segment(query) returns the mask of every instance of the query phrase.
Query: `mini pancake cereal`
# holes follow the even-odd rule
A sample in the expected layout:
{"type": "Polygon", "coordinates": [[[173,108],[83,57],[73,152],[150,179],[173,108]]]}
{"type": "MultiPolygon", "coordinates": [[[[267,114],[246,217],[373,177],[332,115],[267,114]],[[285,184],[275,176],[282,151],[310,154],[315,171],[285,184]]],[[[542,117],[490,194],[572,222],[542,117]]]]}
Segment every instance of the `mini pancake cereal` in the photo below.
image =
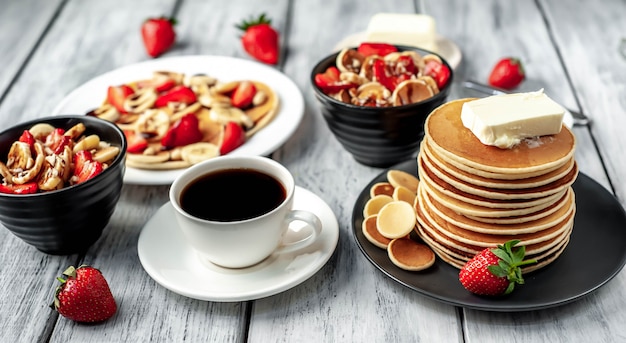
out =
{"type": "Polygon", "coordinates": [[[420,271],[428,268],[435,263],[435,254],[429,246],[412,238],[411,233],[416,229],[417,223],[416,209],[418,205],[417,188],[419,181],[415,176],[400,170],[389,170],[386,175],[388,182],[380,182],[373,184],[370,188],[370,198],[366,203],[363,210],[364,219],[362,225],[362,232],[366,239],[375,246],[386,250],[392,263],[403,270],[412,271],[420,271]]]}
{"type": "Polygon", "coordinates": [[[279,105],[278,94],[267,85],[257,80],[244,80],[225,82],[204,74],[190,75],[169,71],[156,71],[150,79],[138,80],[120,85],[111,85],[101,106],[87,114],[116,123],[124,132],[128,141],[127,156],[127,165],[134,168],[156,170],[181,169],[213,157],[227,154],[243,144],[257,132],[271,122],[277,113],[279,105]]]}

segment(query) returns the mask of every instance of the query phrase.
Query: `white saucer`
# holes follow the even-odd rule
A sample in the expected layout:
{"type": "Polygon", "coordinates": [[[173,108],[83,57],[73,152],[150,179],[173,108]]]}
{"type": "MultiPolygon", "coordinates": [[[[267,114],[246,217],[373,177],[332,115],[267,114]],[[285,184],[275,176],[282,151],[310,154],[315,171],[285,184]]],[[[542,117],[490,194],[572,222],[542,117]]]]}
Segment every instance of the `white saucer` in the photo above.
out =
{"type": "Polygon", "coordinates": [[[308,247],[296,252],[280,254],[274,254],[264,261],[252,267],[240,269],[229,269],[201,262],[185,241],[175,219],[172,206],[169,202],[162,206],[157,212],[144,226],[138,240],[138,253],[141,264],[146,271],[157,283],[178,294],[200,300],[224,302],[246,301],[271,296],[291,288],[306,280],[322,268],[332,255],[338,242],[339,232],[337,219],[331,209],[323,200],[313,193],[300,187],[296,187],[294,199],[294,209],[305,209],[316,214],[322,222],[322,233],[319,239],[308,247]]]}
{"type": "MultiPolygon", "coordinates": [[[[436,41],[438,52],[450,65],[454,70],[458,67],[462,59],[462,54],[460,49],[453,41],[441,36],[437,36],[436,41]]],[[[357,32],[346,37],[334,46],[334,50],[337,51],[347,47],[355,47],[365,40],[366,32],[357,32]]]]}

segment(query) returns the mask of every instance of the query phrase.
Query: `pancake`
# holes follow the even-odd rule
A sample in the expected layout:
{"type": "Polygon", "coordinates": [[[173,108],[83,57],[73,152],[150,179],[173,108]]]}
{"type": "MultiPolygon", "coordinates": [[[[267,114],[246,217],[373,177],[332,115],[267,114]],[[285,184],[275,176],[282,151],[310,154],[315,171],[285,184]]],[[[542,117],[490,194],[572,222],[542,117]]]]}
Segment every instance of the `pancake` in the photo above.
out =
{"type": "Polygon", "coordinates": [[[418,157],[419,168],[424,169],[424,173],[427,173],[429,177],[445,187],[451,186],[457,189],[461,192],[489,199],[498,200],[533,199],[543,197],[560,192],[570,186],[575,180],[578,173],[578,169],[576,165],[564,176],[554,181],[544,185],[536,187],[520,189],[499,189],[473,185],[452,176],[433,164],[428,164],[423,158],[421,154],[418,157]]]}
{"type": "MultiPolygon", "coordinates": [[[[529,177],[513,179],[503,179],[493,178],[477,175],[468,170],[463,170],[447,162],[442,158],[428,149],[427,144],[422,143],[420,151],[420,156],[428,166],[435,165],[445,173],[450,175],[456,179],[478,186],[501,189],[517,189],[532,188],[542,186],[558,180],[564,177],[573,169],[576,161],[572,158],[563,165],[555,169],[542,174],[529,177]]],[[[508,175],[512,177],[515,175],[508,175]]]]}
{"type": "Polygon", "coordinates": [[[537,138],[524,140],[519,144],[509,149],[504,149],[483,144],[471,131],[463,126],[460,116],[463,104],[474,99],[459,99],[442,105],[435,109],[427,118],[425,124],[425,136],[429,138],[429,143],[437,153],[477,169],[495,173],[512,174],[521,174],[548,169],[557,165],[561,165],[573,156],[575,148],[575,137],[567,127],[563,126],[559,134],[542,136],[537,138]]]}
{"type": "Polygon", "coordinates": [[[544,230],[555,225],[573,213],[575,208],[573,192],[567,192],[568,196],[563,198],[563,202],[557,209],[548,215],[535,220],[518,222],[505,224],[497,223],[491,223],[484,221],[478,221],[459,214],[447,208],[420,191],[418,202],[421,210],[441,218],[450,224],[469,231],[486,234],[509,235],[532,233],[544,230]]]}
{"type": "Polygon", "coordinates": [[[524,273],[545,267],[555,260],[567,247],[573,228],[576,209],[574,192],[571,186],[578,176],[578,167],[574,157],[576,140],[569,128],[563,127],[558,134],[528,138],[511,148],[505,149],[482,144],[469,129],[464,127],[460,118],[463,103],[473,99],[461,99],[444,104],[433,111],[426,120],[425,133],[417,159],[419,184],[413,207],[415,211],[417,224],[414,230],[421,239],[432,248],[437,256],[454,267],[459,268],[481,251],[515,239],[520,241],[519,245],[525,247],[526,259],[536,259],[537,263],[524,267],[524,273]]]}

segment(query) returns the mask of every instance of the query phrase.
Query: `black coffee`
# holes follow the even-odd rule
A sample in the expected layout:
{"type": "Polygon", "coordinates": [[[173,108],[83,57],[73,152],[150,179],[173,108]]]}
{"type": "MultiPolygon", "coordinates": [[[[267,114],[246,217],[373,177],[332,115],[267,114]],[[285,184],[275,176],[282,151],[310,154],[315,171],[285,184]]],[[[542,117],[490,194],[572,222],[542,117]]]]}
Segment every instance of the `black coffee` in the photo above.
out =
{"type": "Polygon", "coordinates": [[[182,191],[180,201],[183,210],[196,217],[208,220],[224,222],[244,220],[256,217],[269,212],[279,206],[286,198],[286,191],[283,185],[272,176],[253,169],[239,168],[241,169],[229,169],[213,172],[199,177],[193,181],[182,191]]]}

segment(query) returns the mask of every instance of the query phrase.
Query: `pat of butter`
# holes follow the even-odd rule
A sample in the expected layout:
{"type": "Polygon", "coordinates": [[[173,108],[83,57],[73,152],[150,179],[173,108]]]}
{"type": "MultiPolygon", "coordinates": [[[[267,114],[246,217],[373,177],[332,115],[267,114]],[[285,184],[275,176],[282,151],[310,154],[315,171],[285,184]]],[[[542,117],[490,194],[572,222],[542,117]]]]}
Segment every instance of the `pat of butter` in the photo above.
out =
{"type": "Polygon", "coordinates": [[[417,47],[437,53],[435,20],[428,15],[418,14],[378,13],[371,17],[366,32],[365,42],[376,42],[417,47]]]}
{"type": "Polygon", "coordinates": [[[510,94],[493,96],[464,103],[462,108],[461,119],[464,126],[471,130],[474,134],[483,144],[496,146],[500,148],[510,148],[520,143],[522,139],[559,133],[562,127],[564,108],[545,95],[542,90],[535,92],[510,94]]]}

